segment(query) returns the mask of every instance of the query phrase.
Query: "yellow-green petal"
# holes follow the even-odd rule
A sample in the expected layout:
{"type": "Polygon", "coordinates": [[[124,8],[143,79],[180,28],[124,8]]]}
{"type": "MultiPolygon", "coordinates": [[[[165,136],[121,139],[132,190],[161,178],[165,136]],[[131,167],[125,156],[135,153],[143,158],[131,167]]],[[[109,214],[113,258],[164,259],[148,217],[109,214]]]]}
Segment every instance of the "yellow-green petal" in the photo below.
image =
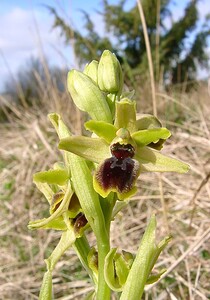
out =
{"type": "Polygon", "coordinates": [[[153,142],[154,143],[158,142],[159,139],[163,139],[164,140],[170,137],[171,134],[169,130],[165,128],[154,128],[152,129],[141,130],[136,132],[135,132],[131,135],[134,140],[138,146],[144,146],[149,144],[153,142]]]}
{"type": "Polygon", "coordinates": [[[112,141],[116,136],[117,128],[113,125],[112,124],[101,121],[90,120],[85,123],[85,128],[90,131],[94,132],[97,136],[104,139],[107,143],[111,143],[112,141]]]}

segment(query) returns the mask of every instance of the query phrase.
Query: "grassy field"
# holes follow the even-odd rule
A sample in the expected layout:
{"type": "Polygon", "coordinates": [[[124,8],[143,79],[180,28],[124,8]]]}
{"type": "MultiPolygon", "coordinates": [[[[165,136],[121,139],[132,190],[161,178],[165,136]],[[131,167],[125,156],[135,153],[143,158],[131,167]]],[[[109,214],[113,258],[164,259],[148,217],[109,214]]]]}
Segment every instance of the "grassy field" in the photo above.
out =
{"type": "MultiPolygon", "coordinates": [[[[158,224],[157,237],[159,241],[165,234],[171,234],[173,238],[169,245],[159,259],[156,268],[160,269],[164,268],[168,270],[159,283],[153,286],[148,286],[145,292],[144,299],[166,300],[187,299],[193,300],[204,299],[210,299],[210,146],[210,98],[206,84],[201,84],[190,93],[175,93],[157,92],[157,105],[158,115],[161,120],[172,132],[172,136],[166,144],[163,152],[181,159],[190,164],[191,168],[190,172],[184,175],[169,173],[160,175],[147,173],[141,175],[138,180],[139,190],[137,195],[133,197],[127,206],[116,218],[112,225],[112,245],[132,252],[136,251],[140,239],[144,231],[146,223],[152,213],[156,213],[158,224]]],[[[57,137],[47,118],[47,114],[55,111],[60,113],[73,132],[79,134],[82,130],[82,121],[84,117],[73,107],[68,94],[58,92],[52,83],[46,86],[40,81],[41,105],[24,106],[4,103],[3,109],[8,118],[8,122],[0,124],[0,165],[1,171],[0,178],[1,182],[0,189],[0,245],[1,249],[0,258],[0,300],[16,299],[21,300],[30,300],[38,299],[38,294],[45,268],[43,259],[49,255],[58,240],[61,233],[47,230],[30,231],[26,228],[29,220],[45,216],[48,211],[48,206],[41,194],[35,189],[32,180],[33,173],[50,167],[60,154],[57,148],[57,137]]],[[[70,249],[57,266],[53,276],[55,299],[81,299],[84,294],[91,290],[91,284],[77,259],[74,251],[70,249]]],[[[138,90],[137,100],[139,113],[152,113],[150,93],[146,90],[138,90]]],[[[94,243],[91,233],[89,239],[94,243]]]]}

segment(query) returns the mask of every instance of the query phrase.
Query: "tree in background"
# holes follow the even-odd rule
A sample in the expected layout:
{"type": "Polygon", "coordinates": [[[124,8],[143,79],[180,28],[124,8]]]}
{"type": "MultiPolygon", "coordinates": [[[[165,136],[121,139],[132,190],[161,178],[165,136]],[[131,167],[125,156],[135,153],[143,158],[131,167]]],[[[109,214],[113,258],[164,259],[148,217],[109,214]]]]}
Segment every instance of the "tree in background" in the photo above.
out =
{"type": "MultiPolygon", "coordinates": [[[[205,51],[207,44],[207,39],[210,35],[209,16],[207,16],[203,24],[198,24],[199,19],[197,6],[198,0],[188,1],[182,17],[177,21],[173,22],[173,14],[170,8],[171,0],[142,0],[142,4],[147,25],[148,34],[151,46],[156,80],[163,79],[165,83],[174,84],[196,79],[196,72],[199,67],[207,68],[209,58],[205,51]]],[[[62,34],[65,38],[66,44],[73,42],[75,52],[80,65],[84,65],[88,61],[99,58],[104,49],[108,49],[114,52],[124,67],[125,74],[127,78],[132,78],[137,74],[143,77],[147,74],[148,65],[143,31],[138,9],[136,5],[127,11],[125,8],[126,1],[122,0],[116,5],[111,5],[107,0],[103,0],[103,11],[101,12],[106,28],[107,33],[110,38],[100,36],[94,26],[94,22],[88,14],[83,11],[85,22],[85,28],[86,34],[83,34],[67,24],[63,18],[59,16],[55,9],[49,6],[49,8],[55,19],[54,24],[54,28],[60,28],[62,34]]]]}

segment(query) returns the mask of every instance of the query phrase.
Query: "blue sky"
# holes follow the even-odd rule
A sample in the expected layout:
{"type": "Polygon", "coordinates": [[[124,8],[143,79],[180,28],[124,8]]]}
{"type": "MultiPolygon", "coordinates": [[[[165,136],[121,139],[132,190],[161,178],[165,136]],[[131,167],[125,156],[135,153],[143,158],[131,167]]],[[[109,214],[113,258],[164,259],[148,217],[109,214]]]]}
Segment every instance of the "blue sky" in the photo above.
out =
{"type": "MultiPolygon", "coordinates": [[[[82,15],[80,11],[82,9],[91,14],[92,18],[97,26],[99,33],[105,34],[102,20],[100,16],[95,10],[100,10],[102,0],[26,0],[0,0],[0,92],[4,86],[4,81],[8,79],[10,75],[16,76],[18,70],[26,65],[31,57],[36,58],[41,57],[43,52],[47,58],[50,65],[57,65],[70,68],[75,67],[75,63],[73,58],[73,54],[70,45],[65,47],[63,38],[60,37],[59,30],[52,30],[53,18],[44,5],[50,5],[57,8],[58,12],[66,18],[77,29],[82,30],[83,23],[82,19],[82,15]]],[[[183,10],[186,4],[190,0],[176,0],[172,7],[173,15],[175,20],[183,14],[183,10]]],[[[199,5],[199,12],[202,18],[210,9],[210,0],[200,0],[199,5]]],[[[136,0],[127,0],[127,5],[132,6],[136,0]]],[[[118,0],[109,0],[108,3],[118,3],[118,0]]]]}

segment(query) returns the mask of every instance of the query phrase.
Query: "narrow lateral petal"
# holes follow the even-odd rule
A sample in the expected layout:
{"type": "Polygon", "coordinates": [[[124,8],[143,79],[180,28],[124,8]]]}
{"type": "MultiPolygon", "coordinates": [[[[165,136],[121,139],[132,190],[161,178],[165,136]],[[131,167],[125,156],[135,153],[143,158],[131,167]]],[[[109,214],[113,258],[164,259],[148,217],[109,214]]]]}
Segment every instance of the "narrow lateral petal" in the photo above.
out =
{"type": "Polygon", "coordinates": [[[132,137],[138,146],[144,146],[149,144],[153,142],[154,143],[155,143],[160,139],[164,139],[164,140],[170,137],[171,134],[169,130],[165,128],[154,128],[156,129],[141,130],[136,132],[132,134],[132,137]]]}
{"type": "Polygon", "coordinates": [[[109,123],[103,122],[105,121],[99,121],[91,120],[85,123],[85,128],[90,131],[94,132],[97,136],[104,139],[107,143],[111,143],[112,141],[116,136],[117,128],[113,125],[109,123]]]}

